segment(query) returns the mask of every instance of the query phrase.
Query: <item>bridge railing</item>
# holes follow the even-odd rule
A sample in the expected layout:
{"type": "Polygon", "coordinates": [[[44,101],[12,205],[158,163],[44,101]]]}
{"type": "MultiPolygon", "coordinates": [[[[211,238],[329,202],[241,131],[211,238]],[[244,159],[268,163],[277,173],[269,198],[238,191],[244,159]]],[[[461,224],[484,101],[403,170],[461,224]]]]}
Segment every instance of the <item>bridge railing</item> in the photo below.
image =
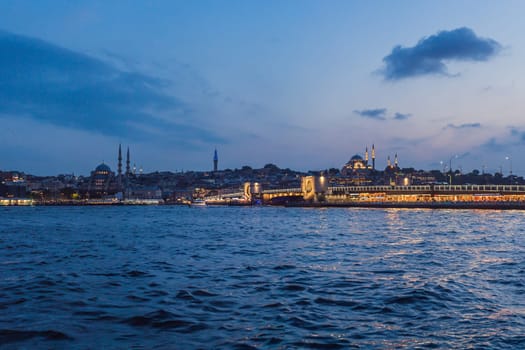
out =
{"type": "Polygon", "coordinates": [[[205,197],[205,200],[210,200],[210,201],[226,199],[238,198],[242,198],[244,195],[244,193],[242,192],[230,192],[226,193],[222,193],[214,196],[209,196],[205,197]]]}
{"type": "Polygon", "coordinates": [[[434,188],[435,191],[445,191],[452,192],[456,191],[459,192],[482,192],[480,193],[487,192],[525,192],[525,185],[435,185],[434,188]]]}
{"type": "Polygon", "coordinates": [[[284,189],[277,189],[263,190],[262,193],[264,194],[268,194],[287,193],[302,193],[302,189],[300,188],[288,188],[284,189]]]}
{"type": "MultiPolygon", "coordinates": [[[[401,186],[394,186],[382,185],[380,186],[338,186],[328,187],[327,193],[337,195],[355,193],[378,192],[388,192],[419,193],[470,193],[474,194],[493,193],[525,193],[525,185],[423,185],[401,186]]],[[[302,192],[302,188],[284,188],[282,189],[270,189],[261,191],[264,194],[283,194],[293,193],[297,194],[302,192]]],[[[243,198],[244,192],[229,192],[227,193],[221,193],[215,196],[206,197],[207,200],[219,200],[227,198],[243,198]]]]}
{"type": "Polygon", "coordinates": [[[421,192],[455,192],[460,193],[464,192],[473,193],[491,193],[495,192],[502,193],[521,193],[521,192],[525,193],[525,185],[414,185],[412,186],[339,186],[329,187],[328,190],[333,193],[351,193],[374,192],[392,192],[397,191],[410,193],[421,192]]]}
{"type": "Polygon", "coordinates": [[[380,192],[399,191],[416,192],[431,191],[431,185],[400,186],[394,186],[383,185],[379,186],[338,186],[330,187],[327,189],[333,193],[336,192],[354,193],[365,192],[380,192]]]}

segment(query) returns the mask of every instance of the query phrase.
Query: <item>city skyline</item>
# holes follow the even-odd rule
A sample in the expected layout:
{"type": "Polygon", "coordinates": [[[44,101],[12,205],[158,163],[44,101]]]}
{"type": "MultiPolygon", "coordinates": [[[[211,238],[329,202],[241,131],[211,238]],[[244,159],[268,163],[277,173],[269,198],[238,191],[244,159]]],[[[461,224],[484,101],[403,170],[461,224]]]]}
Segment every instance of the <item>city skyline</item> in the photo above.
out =
{"type": "Polygon", "coordinates": [[[452,164],[453,169],[525,174],[525,122],[522,117],[525,104],[521,99],[525,69],[520,64],[525,55],[520,34],[525,27],[520,17],[525,5],[519,1],[365,2],[333,1],[248,2],[236,1],[160,2],[122,5],[102,2],[7,2],[0,3],[0,124],[0,169],[43,175],[63,173],[87,174],[103,160],[115,168],[115,145],[126,144],[132,149],[134,161],[146,171],[211,170],[214,148],[220,153],[220,168],[261,167],[268,163],[299,170],[339,168],[354,154],[363,154],[365,147],[377,146],[378,168],[385,168],[387,156],[399,155],[401,166],[430,170],[452,164]]]}

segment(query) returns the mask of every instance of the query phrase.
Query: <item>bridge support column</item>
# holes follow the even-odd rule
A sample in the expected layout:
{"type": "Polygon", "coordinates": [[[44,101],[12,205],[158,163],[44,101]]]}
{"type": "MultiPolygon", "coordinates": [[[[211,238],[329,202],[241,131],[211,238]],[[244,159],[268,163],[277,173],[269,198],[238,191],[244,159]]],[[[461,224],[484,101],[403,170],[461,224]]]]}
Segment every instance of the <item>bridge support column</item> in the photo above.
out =
{"type": "Polygon", "coordinates": [[[301,183],[301,187],[303,195],[303,200],[311,202],[321,202],[325,200],[325,196],[328,188],[327,179],[325,176],[321,175],[322,176],[309,176],[303,177],[301,183]]]}
{"type": "Polygon", "coordinates": [[[260,183],[256,182],[252,183],[253,182],[245,182],[243,188],[245,189],[243,190],[245,199],[250,202],[253,203],[258,200],[261,200],[262,192],[262,187],[260,183]]]}

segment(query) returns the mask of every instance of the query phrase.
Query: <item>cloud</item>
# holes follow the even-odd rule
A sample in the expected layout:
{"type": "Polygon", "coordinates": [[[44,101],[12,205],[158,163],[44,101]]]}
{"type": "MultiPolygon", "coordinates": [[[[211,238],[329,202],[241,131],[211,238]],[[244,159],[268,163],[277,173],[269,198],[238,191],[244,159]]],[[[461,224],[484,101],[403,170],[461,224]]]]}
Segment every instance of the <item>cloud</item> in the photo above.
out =
{"type": "Polygon", "coordinates": [[[495,137],[492,137],[483,144],[480,146],[483,148],[493,152],[502,152],[506,150],[510,145],[510,144],[503,142],[498,141],[495,137]]]}
{"type": "Polygon", "coordinates": [[[443,129],[468,129],[477,128],[481,128],[481,124],[477,122],[475,123],[466,123],[458,125],[450,124],[446,125],[443,129]]]}
{"type": "Polygon", "coordinates": [[[406,114],[408,113],[403,114],[403,113],[396,112],[394,115],[393,119],[398,120],[405,120],[411,117],[411,114],[406,114]]]}
{"type": "Polygon", "coordinates": [[[391,53],[383,58],[385,66],[380,72],[386,80],[393,81],[413,77],[427,75],[438,75],[451,76],[446,66],[445,62],[450,61],[486,61],[494,56],[501,50],[502,46],[496,41],[492,39],[479,37],[469,28],[464,27],[448,31],[441,31],[434,35],[421,39],[414,47],[403,47],[399,45],[393,48],[391,53]]]}
{"type": "Polygon", "coordinates": [[[509,149],[514,150],[518,147],[522,147],[523,143],[525,140],[525,131],[512,126],[508,128],[508,134],[501,135],[497,137],[493,137],[489,138],[486,142],[481,145],[482,148],[495,152],[499,152],[508,151],[509,149]]]}
{"type": "Polygon", "coordinates": [[[380,120],[384,121],[388,119],[399,120],[397,121],[405,120],[411,117],[412,115],[408,113],[403,113],[395,112],[390,118],[387,114],[388,110],[385,108],[377,108],[373,109],[354,110],[353,112],[358,115],[362,117],[376,120],[380,120]]]}
{"type": "Polygon", "coordinates": [[[374,109],[354,110],[354,113],[362,117],[367,118],[378,120],[384,120],[386,119],[385,114],[386,116],[387,109],[385,108],[378,108],[374,109]]]}
{"type": "Polygon", "coordinates": [[[509,127],[509,132],[511,137],[513,138],[517,138],[521,142],[525,141],[525,131],[523,131],[515,127],[509,127]]]}
{"type": "Polygon", "coordinates": [[[157,140],[184,144],[187,146],[205,143],[223,143],[223,139],[206,128],[196,125],[192,108],[168,92],[171,82],[135,71],[124,70],[102,60],[48,43],[37,39],[0,31],[0,114],[27,117],[59,126],[88,131],[103,135],[136,140],[157,140]]]}

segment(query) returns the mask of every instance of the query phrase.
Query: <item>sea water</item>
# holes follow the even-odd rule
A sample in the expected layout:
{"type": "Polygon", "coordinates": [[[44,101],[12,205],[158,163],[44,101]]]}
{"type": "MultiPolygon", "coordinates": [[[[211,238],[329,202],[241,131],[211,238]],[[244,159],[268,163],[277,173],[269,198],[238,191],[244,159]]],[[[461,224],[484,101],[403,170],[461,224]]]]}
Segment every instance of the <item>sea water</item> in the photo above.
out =
{"type": "Polygon", "coordinates": [[[0,347],[8,349],[62,348],[67,349],[241,349],[436,348],[525,348],[525,211],[353,209],[349,208],[316,209],[263,207],[206,207],[198,208],[167,206],[145,207],[116,206],[110,207],[0,207],[0,347]]]}

